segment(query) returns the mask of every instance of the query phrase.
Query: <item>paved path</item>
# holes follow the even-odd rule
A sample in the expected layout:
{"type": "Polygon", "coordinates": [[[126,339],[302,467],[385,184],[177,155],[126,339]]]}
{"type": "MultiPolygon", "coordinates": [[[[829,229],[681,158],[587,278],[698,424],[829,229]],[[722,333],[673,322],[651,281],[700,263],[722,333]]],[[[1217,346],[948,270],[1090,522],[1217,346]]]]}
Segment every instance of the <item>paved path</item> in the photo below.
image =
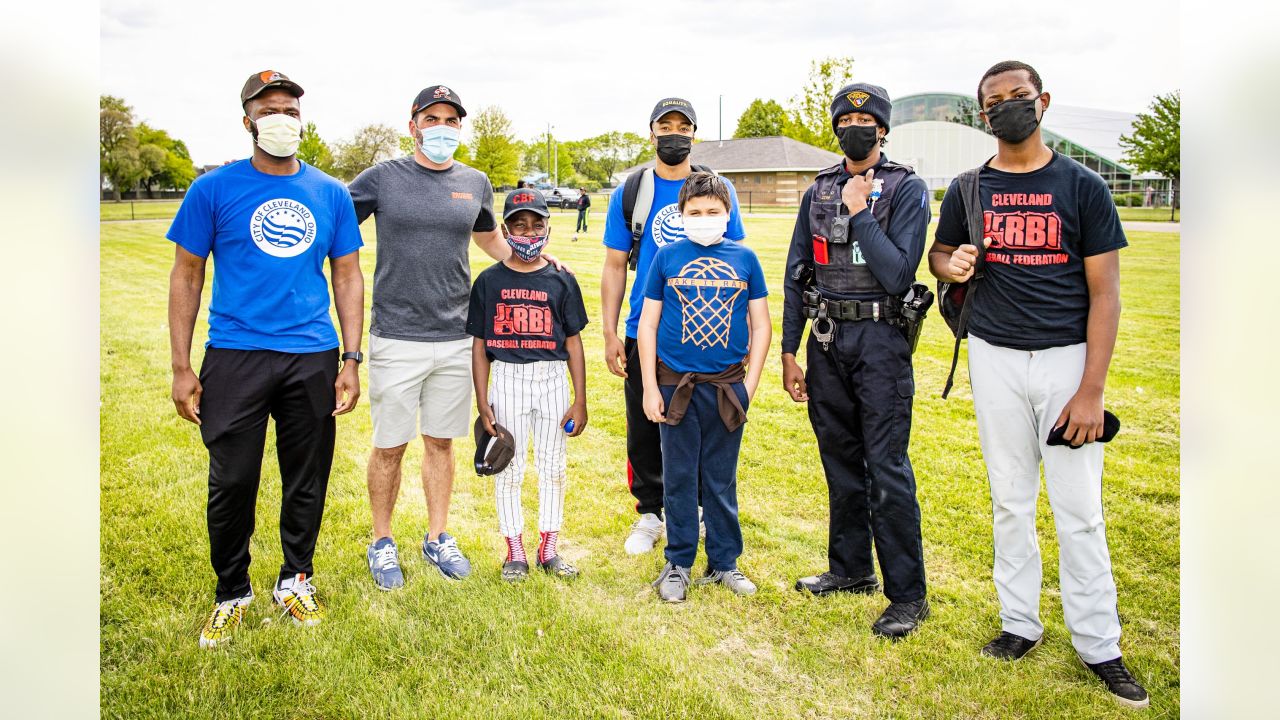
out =
{"type": "Polygon", "coordinates": [[[1141,221],[1122,221],[1122,225],[1125,230],[1129,230],[1145,232],[1154,232],[1175,233],[1180,234],[1180,222],[1163,222],[1141,221]]]}

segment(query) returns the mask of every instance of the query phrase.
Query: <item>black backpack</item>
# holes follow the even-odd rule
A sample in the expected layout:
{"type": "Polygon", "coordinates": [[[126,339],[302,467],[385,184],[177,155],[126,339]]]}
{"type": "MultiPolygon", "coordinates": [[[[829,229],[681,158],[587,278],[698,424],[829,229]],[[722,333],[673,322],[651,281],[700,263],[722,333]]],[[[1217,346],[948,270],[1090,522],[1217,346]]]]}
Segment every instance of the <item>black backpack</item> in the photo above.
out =
{"type": "MultiPolygon", "coordinates": [[[[629,269],[636,270],[641,236],[650,211],[652,207],[654,188],[653,178],[654,168],[647,167],[633,173],[627,177],[622,188],[623,198],[623,217],[633,237],[628,259],[629,269]]],[[[691,165],[692,172],[702,172],[716,174],[709,166],[691,165]]]]}
{"type": "Polygon", "coordinates": [[[946,400],[952,387],[961,342],[967,335],[967,327],[972,308],[971,303],[979,282],[983,278],[985,261],[983,212],[979,190],[980,167],[962,172],[958,177],[957,186],[966,215],[969,243],[978,248],[978,256],[971,278],[963,283],[938,282],[939,313],[953,333],[956,339],[949,373],[941,397],[946,400]]]}

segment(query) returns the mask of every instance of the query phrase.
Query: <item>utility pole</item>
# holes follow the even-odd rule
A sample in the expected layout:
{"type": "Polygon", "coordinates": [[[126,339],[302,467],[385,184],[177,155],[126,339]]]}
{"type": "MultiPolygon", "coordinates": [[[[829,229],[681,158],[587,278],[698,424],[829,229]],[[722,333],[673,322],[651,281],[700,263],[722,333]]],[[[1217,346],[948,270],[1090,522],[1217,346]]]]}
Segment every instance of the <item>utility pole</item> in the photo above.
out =
{"type": "Polygon", "coordinates": [[[719,97],[719,103],[718,122],[719,128],[718,132],[719,138],[719,143],[722,148],[723,144],[723,126],[722,122],[723,108],[723,93],[719,97]]]}
{"type": "Polygon", "coordinates": [[[551,149],[552,125],[548,122],[547,129],[547,158],[546,165],[548,173],[548,179],[551,179],[552,160],[551,149]]]}

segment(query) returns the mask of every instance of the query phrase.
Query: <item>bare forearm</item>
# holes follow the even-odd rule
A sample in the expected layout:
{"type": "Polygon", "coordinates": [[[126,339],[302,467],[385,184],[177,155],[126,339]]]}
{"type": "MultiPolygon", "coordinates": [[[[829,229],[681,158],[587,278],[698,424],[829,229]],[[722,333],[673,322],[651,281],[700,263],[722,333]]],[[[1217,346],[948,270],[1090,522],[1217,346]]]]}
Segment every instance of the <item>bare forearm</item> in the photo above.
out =
{"type": "Polygon", "coordinates": [[[1102,394],[1104,389],[1110,361],[1112,357],[1117,336],[1121,303],[1117,293],[1108,292],[1091,295],[1089,313],[1086,332],[1086,355],[1085,366],[1080,385],[1081,390],[1102,394]]]}
{"type": "Polygon", "coordinates": [[[172,368],[176,371],[190,368],[190,354],[194,328],[198,313],[204,281],[203,271],[197,274],[175,268],[171,274],[169,292],[168,317],[170,330],[171,362],[172,368]]]}
{"type": "Polygon", "coordinates": [[[335,275],[333,281],[334,298],[342,339],[342,347],[344,351],[357,351],[361,346],[363,330],[363,312],[364,290],[363,276],[357,265],[354,272],[349,270],[335,275]]]}
{"type": "Polygon", "coordinates": [[[472,351],[472,365],[473,385],[478,406],[487,403],[487,392],[490,369],[490,362],[486,353],[483,340],[479,338],[473,338],[472,351]]]}
{"type": "Polygon", "coordinates": [[[643,386],[647,389],[657,389],[658,385],[656,374],[656,326],[650,326],[642,323],[638,329],[637,350],[641,366],[643,386]]]}
{"type": "Polygon", "coordinates": [[[770,348],[772,333],[771,324],[765,322],[758,328],[753,325],[750,336],[750,347],[748,357],[748,365],[746,379],[748,386],[753,388],[757,386],[770,348]]]}
{"type": "Polygon", "coordinates": [[[566,340],[566,346],[569,352],[568,366],[574,391],[574,403],[586,404],[586,375],[584,353],[580,335],[576,335],[566,340]]]}
{"type": "Polygon", "coordinates": [[[497,261],[503,261],[511,255],[511,249],[498,227],[488,233],[473,233],[473,240],[488,256],[497,261]]]}
{"type": "Polygon", "coordinates": [[[606,338],[616,336],[622,300],[626,283],[626,266],[616,267],[612,264],[606,264],[601,279],[601,302],[603,331],[606,338]]]}
{"type": "Polygon", "coordinates": [[[930,272],[936,278],[944,282],[953,282],[954,280],[950,273],[949,266],[951,255],[951,250],[930,250],[928,254],[928,263],[930,272]]]}

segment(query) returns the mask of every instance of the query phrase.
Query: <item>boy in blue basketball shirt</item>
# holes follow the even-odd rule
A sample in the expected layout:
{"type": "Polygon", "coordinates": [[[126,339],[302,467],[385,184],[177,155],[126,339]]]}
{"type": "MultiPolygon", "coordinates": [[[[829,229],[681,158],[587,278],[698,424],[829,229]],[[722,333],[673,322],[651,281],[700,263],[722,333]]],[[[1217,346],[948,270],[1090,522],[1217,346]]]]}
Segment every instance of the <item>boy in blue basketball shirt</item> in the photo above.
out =
{"type": "MultiPolygon", "coordinates": [[[[611,373],[625,379],[627,451],[627,481],[639,516],[624,544],[628,555],[650,552],[663,532],[663,490],[662,461],[658,426],[646,418],[642,404],[643,387],[638,370],[636,337],[648,271],[657,249],[686,238],[677,199],[681,188],[694,169],[689,159],[698,118],[689,101],[675,97],[662,99],[654,106],[649,119],[650,141],[656,149],[655,167],[640,169],[610,196],[603,241],[607,249],[601,281],[601,302],[606,360],[611,373]],[[625,326],[625,341],[616,333],[630,262],[634,263],[635,277],[629,297],[629,311],[625,326]],[[624,201],[633,185],[643,188],[631,194],[637,201],[630,206],[624,201]],[[647,209],[640,199],[646,186],[651,192],[651,201],[647,209]]],[[[741,240],[745,237],[733,184],[725,181],[729,196],[728,224],[724,236],[731,240],[741,240]]]]}
{"type": "Polygon", "coordinates": [[[643,382],[643,406],[647,419],[660,424],[667,563],[654,584],[663,602],[684,601],[699,538],[699,480],[706,527],[707,572],[699,583],[721,583],[737,594],[753,594],[757,587],[736,568],[743,544],[737,513],[736,466],[747,410],[756,391],[771,338],[766,285],[759,259],[751,249],[737,242],[724,242],[732,203],[727,182],[712,173],[692,173],[680,190],[678,202],[687,239],[658,249],[648,274],[637,337],[643,382]]]}
{"type": "Polygon", "coordinates": [[[587,424],[585,363],[580,333],[588,322],[581,291],[572,274],[555,269],[542,253],[549,239],[549,211],[540,191],[528,187],[508,194],[503,213],[504,235],[512,249],[511,256],[479,273],[472,286],[466,328],[472,338],[472,374],[480,421],[493,436],[496,422],[510,431],[516,449],[513,459],[495,477],[495,493],[500,529],[508,549],[501,575],[508,583],[524,580],[529,568],[524,544],[521,493],[528,443],[532,438],[539,481],[539,543],[535,562],[540,569],[561,578],[575,578],[579,571],[557,553],[557,545],[563,520],[566,483],[566,437],[580,436],[587,424]],[[570,403],[566,368],[574,383],[574,403],[570,403]]]}

